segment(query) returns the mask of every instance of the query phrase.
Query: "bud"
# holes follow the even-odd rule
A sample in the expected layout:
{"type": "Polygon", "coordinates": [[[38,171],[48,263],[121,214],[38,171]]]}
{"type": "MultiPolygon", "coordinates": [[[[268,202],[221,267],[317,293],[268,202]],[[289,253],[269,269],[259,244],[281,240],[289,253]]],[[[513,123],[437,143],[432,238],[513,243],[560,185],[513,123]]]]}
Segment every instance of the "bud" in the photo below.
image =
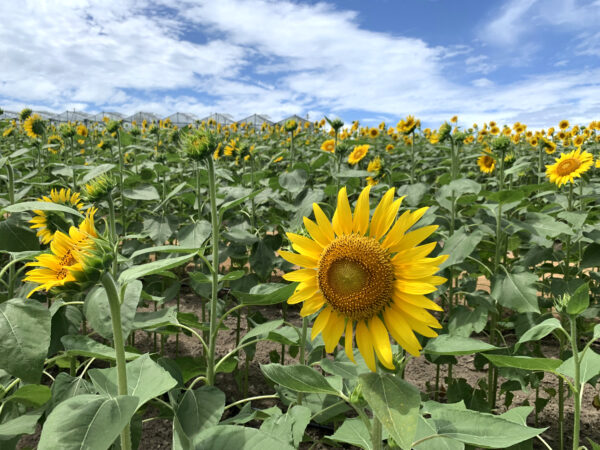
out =
{"type": "Polygon", "coordinates": [[[294,120],[293,119],[287,121],[284,126],[286,132],[294,132],[298,127],[298,123],[294,120]]]}
{"type": "Polygon", "coordinates": [[[188,157],[196,161],[200,161],[212,155],[217,149],[217,145],[218,145],[215,134],[210,131],[203,129],[199,129],[187,134],[183,140],[183,148],[188,157]]]}
{"type": "Polygon", "coordinates": [[[85,185],[85,191],[87,199],[92,203],[97,202],[103,199],[110,194],[112,190],[116,185],[114,179],[109,175],[103,174],[93,179],[85,185]]]}
{"type": "Polygon", "coordinates": [[[129,131],[130,134],[135,137],[139,136],[141,133],[140,129],[136,126],[133,126],[129,131]]]}
{"type": "Polygon", "coordinates": [[[149,133],[153,135],[158,135],[159,131],[159,127],[153,123],[154,124],[151,124],[148,130],[149,133]]]}
{"type": "Polygon", "coordinates": [[[66,123],[60,125],[59,130],[60,134],[65,138],[71,138],[76,134],[76,130],[75,129],[71,124],[66,123]]]}
{"type": "Polygon", "coordinates": [[[490,143],[493,150],[497,152],[505,152],[509,149],[511,141],[509,137],[505,135],[494,138],[490,143]]]}
{"type": "Polygon", "coordinates": [[[329,118],[325,117],[325,118],[329,124],[336,133],[343,127],[344,123],[341,119],[337,118],[330,120],[329,118]]]}
{"type": "Polygon", "coordinates": [[[440,142],[446,140],[450,135],[452,129],[450,125],[446,121],[445,123],[441,125],[438,131],[438,138],[440,142]]]}
{"type": "Polygon", "coordinates": [[[350,402],[351,403],[355,405],[360,404],[363,402],[362,389],[362,387],[361,383],[357,383],[349,398],[350,402]]]}
{"type": "Polygon", "coordinates": [[[106,123],[106,127],[105,125],[107,131],[112,134],[118,131],[121,125],[119,121],[114,120],[110,120],[106,123]]]}
{"type": "Polygon", "coordinates": [[[31,115],[33,111],[29,108],[24,108],[20,113],[19,117],[21,122],[23,122],[28,119],[31,115]]]}

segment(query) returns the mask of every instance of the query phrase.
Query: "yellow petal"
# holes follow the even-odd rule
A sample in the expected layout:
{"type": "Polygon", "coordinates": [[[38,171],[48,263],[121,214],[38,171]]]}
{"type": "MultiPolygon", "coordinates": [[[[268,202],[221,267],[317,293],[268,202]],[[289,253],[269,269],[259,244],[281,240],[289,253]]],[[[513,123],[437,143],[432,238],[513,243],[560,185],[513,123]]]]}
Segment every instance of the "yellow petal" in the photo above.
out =
{"type": "Polygon", "coordinates": [[[369,328],[374,348],[378,358],[385,367],[391,370],[394,370],[393,358],[388,332],[384,324],[377,316],[373,316],[369,322],[369,328]]]}
{"type": "Polygon", "coordinates": [[[300,314],[302,317],[306,317],[319,311],[325,303],[325,299],[321,293],[317,293],[312,297],[304,301],[300,314]]]}
{"type": "Polygon", "coordinates": [[[438,336],[437,332],[433,330],[426,325],[408,315],[405,315],[404,318],[410,327],[416,332],[423,336],[432,338],[438,336]]]}
{"type": "Polygon", "coordinates": [[[345,352],[348,358],[355,364],[355,360],[353,352],[353,322],[349,319],[346,324],[345,335],[345,352]]]}
{"type": "Polygon", "coordinates": [[[402,301],[413,305],[419,307],[427,309],[439,311],[443,311],[443,309],[437,304],[428,298],[423,295],[415,294],[410,294],[400,291],[394,287],[392,297],[394,301],[402,301]]]}
{"type": "Polygon", "coordinates": [[[371,339],[371,335],[364,320],[359,320],[356,327],[356,341],[360,352],[364,359],[367,366],[372,372],[376,372],[376,364],[373,351],[373,344],[371,339]]]}
{"type": "Polygon", "coordinates": [[[282,276],[285,280],[293,282],[301,282],[306,281],[313,278],[316,278],[317,274],[317,271],[313,269],[300,269],[295,271],[287,273],[282,276]]]}
{"type": "Polygon", "coordinates": [[[337,346],[342,335],[344,331],[345,325],[345,320],[343,316],[334,311],[331,312],[327,325],[322,332],[323,339],[325,343],[325,349],[327,353],[332,353],[337,346]]]}
{"type": "Polygon", "coordinates": [[[350,207],[347,196],[346,187],[342,187],[338,193],[337,206],[333,219],[332,225],[335,232],[338,236],[351,234],[353,221],[350,207]]]}
{"type": "Polygon", "coordinates": [[[380,229],[383,228],[383,222],[386,217],[389,208],[392,203],[395,191],[395,188],[391,188],[384,195],[375,210],[371,222],[371,226],[369,232],[369,236],[374,237],[381,236],[380,229]]]}
{"type": "Polygon", "coordinates": [[[295,304],[306,300],[315,295],[319,290],[318,285],[314,284],[309,284],[301,283],[292,295],[287,300],[288,304],[295,304]]]}
{"type": "Polygon", "coordinates": [[[427,264],[409,264],[411,263],[403,265],[399,264],[394,266],[394,274],[397,279],[405,279],[414,280],[418,279],[427,278],[435,274],[439,269],[438,267],[433,265],[427,264]]]}
{"type": "Polygon", "coordinates": [[[401,251],[413,248],[419,244],[437,230],[438,225],[429,225],[431,226],[426,226],[408,233],[395,245],[391,246],[388,250],[392,253],[401,252],[401,251]]]}
{"type": "Polygon", "coordinates": [[[312,257],[305,255],[280,250],[279,255],[284,259],[291,263],[299,266],[308,268],[312,269],[317,268],[318,264],[316,259],[312,257]]]}
{"type": "Polygon", "coordinates": [[[366,234],[369,224],[370,210],[369,197],[371,186],[366,186],[362,191],[357,201],[355,208],[353,219],[353,231],[358,233],[362,235],[366,234]]]}
{"type": "Polygon", "coordinates": [[[320,207],[317,203],[313,203],[313,209],[318,226],[323,235],[331,242],[335,237],[333,228],[329,220],[320,207]]]}
{"type": "Polygon", "coordinates": [[[292,244],[293,249],[299,253],[311,256],[318,259],[323,249],[323,247],[315,241],[304,236],[292,233],[285,233],[292,244]]]}
{"type": "Polygon", "coordinates": [[[408,249],[398,253],[391,259],[394,264],[401,264],[407,261],[411,261],[421,259],[425,257],[435,249],[437,242],[432,242],[416,247],[408,249]]]}
{"type": "Polygon", "coordinates": [[[331,241],[321,230],[319,226],[311,220],[304,216],[303,221],[305,226],[312,238],[324,247],[328,246],[331,241]]]}
{"type": "Polygon", "coordinates": [[[314,340],[323,330],[326,326],[328,322],[333,309],[329,306],[325,307],[317,317],[314,323],[311,332],[311,340],[314,340]]]}
{"type": "Polygon", "coordinates": [[[428,209],[428,207],[424,207],[412,213],[408,211],[403,213],[387,235],[381,245],[386,249],[398,243],[404,235],[425,213],[428,209]]]}
{"type": "Polygon", "coordinates": [[[433,328],[442,328],[441,324],[437,320],[437,319],[424,309],[415,306],[404,302],[393,302],[390,307],[403,316],[404,318],[408,315],[421,322],[433,328]]]}
{"type": "Polygon", "coordinates": [[[394,281],[394,288],[406,293],[411,294],[428,294],[436,291],[438,289],[431,284],[419,281],[412,281],[399,279],[394,281]]]}
{"type": "Polygon", "coordinates": [[[382,218],[380,222],[377,234],[375,238],[379,240],[383,237],[393,223],[397,215],[399,208],[404,197],[403,197],[394,201],[390,206],[384,213],[382,218]]]}
{"type": "Polygon", "coordinates": [[[407,352],[416,357],[418,357],[422,348],[419,342],[408,324],[401,315],[391,308],[385,308],[383,314],[386,326],[392,336],[407,352]]]}

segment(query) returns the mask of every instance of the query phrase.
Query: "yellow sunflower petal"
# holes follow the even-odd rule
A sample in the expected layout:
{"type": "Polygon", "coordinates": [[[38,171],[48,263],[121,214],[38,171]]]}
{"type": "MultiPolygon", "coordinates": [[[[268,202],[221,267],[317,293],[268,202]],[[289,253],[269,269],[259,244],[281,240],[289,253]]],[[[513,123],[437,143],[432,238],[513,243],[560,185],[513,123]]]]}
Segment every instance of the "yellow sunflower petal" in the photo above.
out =
{"type": "Polygon", "coordinates": [[[378,358],[385,367],[391,370],[394,370],[393,357],[388,332],[384,324],[377,316],[373,316],[369,321],[369,326],[368,326],[371,336],[374,348],[378,358]]]}
{"type": "Polygon", "coordinates": [[[356,329],[356,341],[360,352],[364,359],[367,366],[372,372],[376,372],[376,364],[374,355],[373,350],[373,345],[372,341],[371,334],[364,320],[360,320],[357,324],[356,329]]]}
{"type": "Polygon", "coordinates": [[[332,225],[336,235],[341,236],[345,234],[351,234],[353,221],[352,214],[348,200],[346,188],[344,187],[340,189],[338,194],[337,207],[332,220],[332,225]]]}
{"type": "Polygon", "coordinates": [[[362,191],[357,201],[353,217],[353,231],[358,233],[362,235],[366,234],[369,224],[370,210],[369,201],[369,197],[371,186],[366,186],[362,191]]]}
{"type": "Polygon", "coordinates": [[[439,311],[443,311],[443,309],[437,304],[428,298],[423,295],[417,294],[410,294],[403,292],[398,289],[394,287],[392,297],[394,301],[402,301],[413,305],[419,307],[427,309],[439,311]]]}
{"type": "Polygon", "coordinates": [[[321,232],[328,240],[328,241],[332,241],[335,237],[333,228],[330,221],[317,203],[313,203],[313,209],[316,221],[319,228],[321,232]]]}
{"type": "Polygon", "coordinates": [[[395,188],[390,188],[382,198],[375,210],[372,217],[371,224],[369,232],[369,236],[377,239],[381,236],[380,229],[383,228],[383,222],[386,217],[391,204],[392,204],[395,191],[395,188]]]}
{"type": "Polygon", "coordinates": [[[322,336],[325,343],[325,349],[327,353],[331,353],[337,346],[342,335],[344,331],[345,325],[345,321],[343,316],[334,311],[333,310],[329,317],[327,325],[322,332],[322,336]]]}
{"type": "Polygon", "coordinates": [[[353,320],[347,320],[345,332],[345,352],[347,356],[351,361],[355,363],[355,360],[353,352],[353,320]]]}
{"type": "Polygon", "coordinates": [[[406,293],[411,294],[428,294],[436,291],[437,289],[434,285],[420,281],[404,280],[400,279],[394,281],[394,288],[406,293]]]}
{"type": "Polygon", "coordinates": [[[422,348],[409,325],[403,317],[391,308],[386,308],[383,313],[385,323],[391,335],[407,352],[416,357],[418,357],[422,348]]]}
{"type": "Polygon", "coordinates": [[[279,254],[282,258],[291,263],[299,266],[311,269],[317,268],[318,264],[317,260],[314,258],[306,255],[298,254],[286,251],[280,250],[279,254]]]}
{"type": "Polygon", "coordinates": [[[326,306],[317,317],[313,325],[311,332],[311,340],[314,340],[323,330],[327,325],[330,316],[333,310],[330,306],[326,306]]]}
{"type": "Polygon", "coordinates": [[[388,248],[398,243],[404,235],[425,213],[428,209],[428,207],[423,207],[412,213],[408,211],[404,212],[396,222],[390,231],[386,236],[382,243],[383,248],[388,248]]]}
{"type": "Polygon", "coordinates": [[[395,310],[405,318],[408,315],[421,322],[433,328],[442,328],[441,324],[437,320],[437,319],[424,309],[415,306],[408,303],[402,302],[395,302],[391,304],[391,308],[395,310]]]}
{"type": "Polygon", "coordinates": [[[404,318],[410,327],[416,332],[423,336],[432,338],[438,336],[438,333],[433,330],[428,326],[408,315],[405,315],[404,318]]]}
{"type": "Polygon", "coordinates": [[[293,249],[302,254],[313,257],[317,259],[321,253],[323,249],[323,247],[315,241],[306,237],[297,234],[291,233],[286,233],[286,235],[292,244],[293,249]]]}
{"type": "Polygon", "coordinates": [[[312,238],[324,247],[328,246],[331,241],[323,232],[318,225],[311,220],[304,216],[303,221],[305,226],[312,238]]]}
{"type": "Polygon", "coordinates": [[[287,300],[288,304],[294,304],[299,303],[308,299],[315,295],[318,292],[319,288],[316,284],[311,284],[301,283],[292,295],[287,300]]]}
{"type": "Polygon", "coordinates": [[[390,247],[389,250],[392,253],[401,252],[401,251],[413,248],[419,244],[437,230],[438,225],[430,225],[418,229],[408,233],[395,245],[390,247]]]}
{"type": "Polygon", "coordinates": [[[317,271],[313,269],[300,269],[292,272],[287,273],[282,276],[285,280],[293,282],[303,282],[317,277],[317,271]]]}

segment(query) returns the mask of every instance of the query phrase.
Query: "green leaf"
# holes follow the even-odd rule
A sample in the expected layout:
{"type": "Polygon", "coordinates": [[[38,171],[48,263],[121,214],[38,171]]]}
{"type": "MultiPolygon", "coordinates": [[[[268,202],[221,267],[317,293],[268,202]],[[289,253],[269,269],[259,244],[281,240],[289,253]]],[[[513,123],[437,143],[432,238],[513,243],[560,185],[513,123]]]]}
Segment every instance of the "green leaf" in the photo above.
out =
{"type": "Polygon", "coordinates": [[[39,450],[54,450],[58,448],[65,450],[75,449],[102,450],[108,449],[134,414],[138,403],[138,398],[129,396],[120,396],[113,398],[95,395],[79,395],[61,403],[50,413],[43,427],[38,447],[39,450]]]}
{"type": "Polygon", "coordinates": [[[588,308],[589,304],[589,283],[584,283],[576,289],[570,298],[566,306],[566,313],[572,316],[576,316],[582,313],[588,308]]]}
{"type": "Polygon", "coordinates": [[[430,419],[425,419],[422,415],[419,419],[415,441],[423,440],[419,445],[413,445],[415,450],[464,450],[465,447],[463,443],[450,438],[438,435],[434,422],[430,419]],[[423,439],[431,436],[436,436],[426,440],[423,439]]]}
{"type": "Polygon", "coordinates": [[[191,259],[196,254],[194,253],[175,258],[167,258],[140,265],[129,268],[122,272],[119,277],[119,284],[126,284],[131,281],[142,277],[162,272],[177,267],[191,259]]]}
{"type": "Polygon", "coordinates": [[[458,305],[451,310],[450,319],[448,325],[449,334],[469,337],[473,332],[478,333],[484,330],[487,323],[488,317],[488,312],[486,307],[482,305],[479,306],[474,309],[469,308],[468,306],[458,305]]]}
{"type": "Polygon", "coordinates": [[[51,391],[48,386],[33,384],[22,386],[13,394],[6,399],[6,401],[13,401],[24,404],[31,407],[37,408],[47,403],[51,397],[51,391]]]}
{"type": "Polygon", "coordinates": [[[570,226],[564,223],[558,221],[549,215],[541,213],[529,212],[526,216],[525,221],[521,222],[521,227],[529,231],[533,234],[535,234],[544,238],[554,238],[562,234],[572,235],[573,233],[570,226]]]}
{"type": "Polygon", "coordinates": [[[294,292],[297,286],[297,283],[286,284],[272,283],[270,284],[259,285],[252,289],[251,293],[247,293],[238,291],[233,291],[232,294],[241,303],[247,305],[269,305],[282,303],[288,299],[294,292]],[[258,286],[260,286],[260,293],[258,293],[258,286]]]}
{"type": "Polygon", "coordinates": [[[129,199],[136,200],[151,201],[155,201],[160,200],[160,196],[158,192],[154,186],[150,185],[146,185],[131,189],[125,189],[123,192],[123,196],[129,199]]]}
{"type": "Polygon", "coordinates": [[[76,210],[67,206],[60,204],[50,202],[38,201],[27,201],[4,207],[3,211],[11,213],[23,212],[36,210],[49,211],[61,212],[71,214],[83,218],[82,214],[76,210]]]}
{"type": "Polygon", "coordinates": [[[581,269],[585,268],[596,267],[600,266],[600,243],[591,243],[586,247],[584,251],[583,256],[581,263],[581,269]]]}
{"type": "Polygon", "coordinates": [[[252,252],[249,260],[252,270],[259,276],[261,280],[265,280],[269,278],[273,270],[276,257],[274,251],[262,240],[257,243],[252,252]]]}
{"type": "Polygon", "coordinates": [[[21,379],[26,382],[35,384],[40,382],[44,363],[50,343],[51,319],[50,311],[43,305],[34,300],[15,298],[0,304],[0,341],[2,345],[2,351],[0,351],[0,367],[12,375],[21,379]]]}
{"type": "Polygon", "coordinates": [[[182,182],[174,188],[167,195],[164,200],[153,209],[152,212],[155,213],[173,197],[185,187],[186,187],[188,183],[186,182],[182,182]]]}
{"type": "Polygon", "coordinates": [[[141,329],[150,330],[170,325],[178,326],[179,322],[177,318],[176,307],[169,307],[164,309],[160,309],[156,311],[144,312],[137,312],[131,328],[136,330],[141,329]]]}
{"type": "Polygon", "coordinates": [[[421,404],[419,391],[409,383],[391,374],[368,373],[359,375],[363,396],[385,429],[399,446],[403,449],[410,450],[414,438],[416,433],[419,416],[419,409],[421,404]]]}
{"type": "Polygon", "coordinates": [[[242,278],[246,274],[244,270],[234,270],[236,271],[231,271],[224,275],[219,275],[219,282],[228,281],[233,281],[242,278]]]}
{"type": "Polygon", "coordinates": [[[282,188],[286,190],[292,194],[298,194],[303,190],[305,185],[308,178],[307,172],[301,169],[299,170],[294,170],[290,172],[286,172],[282,173],[279,177],[279,183],[282,188]]]}
{"type": "Polygon", "coordinates": [[[275,320],[263,323],[253,328],[241,338],[240,343],[241,344],[254,338],[265,336],[282,325],[284,321],[281,319],[277,319],[279,320],[275,320]]]}
{"type": "Polygon", "coordinates": [[[39,242],[35,232],[19,223],[9,220],[0,222],[0,251],[13,252],[20,252],[39,249],[39,242]]]}
{"type": "Polygon", "coordinates": [[[114,164],[102,164],[95,167],[91,167],[87,174],[81,179],[80,184],[84,184],[87,183],[94,178],[107,172],[108,172],[117,166],[114,164]]]}
{"type": "Polygon", "coordinates": [[[217,388],[212,386],[204,386],[195,390],[187,390],[177,405],[174,410],[173,435],[173,449],[190,449],[194,448],[193,443],[194,439],[204,430],[217,425],[222,416],[225,405],[225,394],[217,388]]]}
{"type": "Polygon", "coordinates": [[[516,202],[522,200],[525,196],[525,192],[518,190],[505,190],[501,191],[486,192],[485,194],[487,199],[502,204],[516,202]]]}
{"type": "MultiPolygon", "coordinates": [[[[83,310],[86,317],[90,325],[98,334],[106,339],[113,340],[113,333],[110,307],[105,289],[101,286],[97,286],[90,291],[86,297],[83,310]]],[[[138,280],[134,280],[126,286],[121,305],[121,324],[123,332],[123,339],[126,339],[130,332],[139,301],[142,290],[142,283],[138,280]]]]}
{"type": "Polygon", "coordinates": [[[59,404],[69,398],[84,394],[95,394],[96,391],[90,382],[80,377],[72,377],[64,372],[60,372],[55,379],[52,385],[52,401],[49,410],[51,410],[59,404]]]}
{"type": "Polygon", "coordinates": [[[497,416],[466,409],[457,409],[453,404],[445,405],[430,401],[426,403],[433,422],[436,426],[438,435],[458,440],[469,445],[492,448],[506,448],[532,438],[542,433],[546,429],[531,428],[497,416]]]}
{"type": "Polygon", "coordinates": [[[261,189],[256,191],[255,191],[234,200],[227,202],[223,203],[219,208],[219,216],[221,222],[223,216],[226,211],[239,205],[242,203],[255,197],[263,190],[261,189]]]}
{"type": "Polygon", "coordinates": [[[452,265],[462,263],[475,249],[483,237],[484,235],[483,231],[477,230],[469,232],[466,227],[460,227],[450,238],[445,241],[442,253],[450,255],[446,261],[440,265],[440,269],[443,269],[452,265]]]}
{"type": "Polygon", "coordinates": [[[493,364],[497,367],[508,367],[533,371],[555,372],[558,367],[562,364],[562,361],[558,359],[542,358],[523,356],[491,355],[487,353],[483,355],[493,364]]]}
{"type": "Polygon", "coordinates": [[[527,330],[520,338],[515,346],[515,350],[517,350],[520,344],[531,341],[538,341],[545,337],[556,329],[563,328],[559,320],[555,318],[549,318],[527,330]]]}
{"type": "Polygon", "coordinates": [[[355,418],[351,419],[346,419],[333,435],[327,437],[327,439],[356,446],[366,450],[370,450],[373,448],[370,434],[365,424],[361,419],[355,418]]]}
{"type": "Polygon", "coordinates": [[[260,431],[270,435],[276,439],[286,439],[287,443],[295,448],[299,447],[306,428],[311,419],[311,410],[305,406],[295,405],[288,410],[286,414],[274,414],[266,419],[264,421],[260,427],[260,431]]]}
{"type": "Polygon", "coordinates": [[[190,251],[195,249],[195,247],[187,247],[180,245],[165,245],[161,246],[152,246],[144,248],[137,250],[131,254],[130,259],[133,259],[137,257],[145,254],[154,253],[189,253],[190,251]]]}
{"type": "MultiPolygon", "coordinates": [[[[114,349],[96,341],[87,336],[77,335],[66,335],[61,338],[61,340],[68,356],[77,356],[92,357],[104,360],[115,361],[115,353],[114,349]]],[[[141,355],[135,353],[125,352],[125,357],[129,360],[139,357],[141,355]]]]}
{"type": "Polygon", "coordinates": [[[149,218],[143,219],[143,233],[147,235],[155,244],[161,244],[170,239],[171,235],[173,234],[173,230],[170,222],[168,218],[163,216],[163,217],[149,218]]]}
{"type": "MultiPolygon", "coordinates": [[[[139,398],[138,408],[153,398],[160,396],[176,386],[177,382],[167,371],[150,358],[149,354],[145,354],[126,364],[128,392],[129,395],[139,398]]],[[[92,369],[88,371],[91,381],[101,394],[105,394],[114,397],[118,395],[117,367],[102,369],[92,369]]]]}
{"type": "MultiPolygon", "coordinates": [[[[600,374],[600,355],[596,353],[590,348],[579,353],[580,363],[580,371],[579,376],[581,385],[587,382],[594,377],[600,374]]],[[[573,379],[575,378],[575,369],[574,358],[572,357],[564,361],[556,371],[573,379]]]]}
{"type": "Polygon", "coordinates": [[[0,424],[0,441],[7,440],[15,436],[26,434],[28,435],[35,433],[37,423],[43,412],[36,411],[32,411],[24,414],[0,424]]]}
{"type": "Polygon", "coordinates": [[[498,274],[492,281],[492,287],[491,296],[499,302],[503,306],[520,313],[532,312],[539,313],[536,283],[538,279],[537,275],[527,272],[521,272],[517,273],[498,274]]]}
{"type": "Polygon", "coordinates": [[[260,365],[262,373],[270,380],[296,392],[313,393],[318,393],[338,395],[338,391],[329,384],[326,378],[314,369],[310,367],[302,365],[283,366],[279,364],[260,365]]]}
{"type": "Polygon", "coordinates": [[[211,234],[211,223],[205,220],[200,221],[186,226],[179,230],[178,235],[179,245],[183,247],[194,248],[198,249],[198,248],[202,247],[211,234]]]}
{"type": "Polygon", "coordinates": [[[231,425],[218,425],[205,430],[198,435],[194,440],[194,450],[230,449],[241,450],[254,450],[258,449],[265,450],[291,450],[295,449],[282,439],[278,439],[266,433],[254,428],[231,425]]]}
{"type": "Polygon", "coordinates": [[[459,336],[441,335],[436,338],[429,340],[424,349],[425,353],[440,355],[465,355],[493,350],[497,350],[499,348],[485,342],[475,339],[459,336]]]}

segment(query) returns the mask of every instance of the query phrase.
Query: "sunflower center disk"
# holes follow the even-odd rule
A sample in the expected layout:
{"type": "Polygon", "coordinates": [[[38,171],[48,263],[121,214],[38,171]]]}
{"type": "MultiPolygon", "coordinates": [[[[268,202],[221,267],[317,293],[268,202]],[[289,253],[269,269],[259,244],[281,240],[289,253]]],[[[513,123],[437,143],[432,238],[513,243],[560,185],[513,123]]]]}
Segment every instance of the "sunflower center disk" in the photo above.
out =
{"type": "Polygon", "coordinates": [[[556,170],[556,171],[560,176],[564,176],[568,175],[574,171],[579,168],[580,164],[581,164],[579,160],[573,159],[566,159],[559,164],[556,170]]]}
{"type": "Polygon", "coordinates": [[[389,301],[391,297],[394,277],[392,264],[387,253],[375,239],[357,235],[345,235],[334,240],[324,251],[320,258],[318,270],[318,280],[319,286],[328,303],[338,312],[354,320],[369,318],[378,313],[389,301]]]}

